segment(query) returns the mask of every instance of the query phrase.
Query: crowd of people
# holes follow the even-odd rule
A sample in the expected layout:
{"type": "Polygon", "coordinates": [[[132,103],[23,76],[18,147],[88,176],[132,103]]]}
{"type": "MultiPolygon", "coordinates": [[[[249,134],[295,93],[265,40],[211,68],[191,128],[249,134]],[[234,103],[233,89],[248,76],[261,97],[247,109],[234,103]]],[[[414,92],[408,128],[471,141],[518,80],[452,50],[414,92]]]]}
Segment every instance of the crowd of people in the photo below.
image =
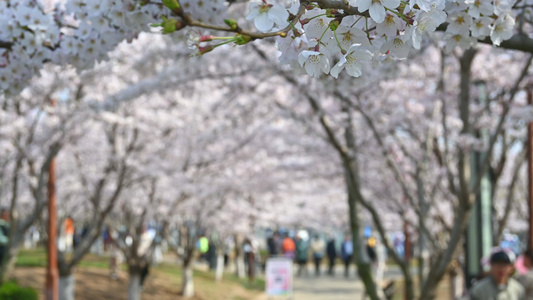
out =
{"type": "MultiPolygon", "coordinates": [[[[316,277],[322,275],[321,268],[324,258],[327,258],[327,275],[334,276],[336,263],[339,258],[344,266],[344,277],[350,277],[350,267],[353,262],[355,251],[350,233],[346,234],[343,241],[338,245],[337,240],[333,237],[329,237],[327,240],[322,238],[320,234],[315,234],[310,240],[305,231],[300,231],[292,239],[287,232],[282,234],[275,232],[267,238],[267,249],[269,257],[286,257],[294,260],[297,265],[297,276],[308,275],[307,263],[311,260],[314,265],[314,273],[316,277]]],[[[376,272],[376,277],[381,280],[385,266],[386,254],[383,246],[378,243],[376,238],[370,236],[367,240],[365,255],[372,264],[376,272]]]]}

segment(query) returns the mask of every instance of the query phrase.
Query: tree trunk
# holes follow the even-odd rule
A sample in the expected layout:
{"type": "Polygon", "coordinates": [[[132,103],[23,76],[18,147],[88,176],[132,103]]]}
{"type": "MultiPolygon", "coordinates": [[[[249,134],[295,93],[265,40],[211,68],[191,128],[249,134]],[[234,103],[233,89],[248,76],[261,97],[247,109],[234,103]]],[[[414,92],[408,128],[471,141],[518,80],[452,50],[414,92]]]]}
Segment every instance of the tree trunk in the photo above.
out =
{"type": "Polygon", "coordinates": [[[379,300],[380,298],[377,291],[377,287],[374,280],[371,263],[366,252],[363,230],[360,216],[361,210],[359,206],[362,200],[359,172],[359,168],[357,158],[358,151],[352,118],[351,117],[351,112],[348,107],[343,107],[343,112],[347,113],[348,119],[345,129],[344,136],[347,148],[351,150],[351,153],[343,153],[339,152],[340,157],[344,165],[344,174],[347,191],[349,210],[349,219],[352,236],[353,245],[355,260],[358,274],[364,284],[366,293],[372,300],[379,300]]]}
{"type": "Polygon", "coordinates": [[[72,300],[75,298],[74,295],[75,279],[72,273],[73,267],[66,262],[64,252],[57,251],[57,265],[59,276],[59,284],[58,288],[59,292],[59,300],[72,300]]]}
{"type": "Polygon", "coordinates": [[[217,258],[216,269],[215,273],[215,277],[216,281],[221,281],[223,276],[224,266],[224,256],[222,251],[218,251],[217,258]]]}
{"type": "Polygon", "coordinates": [[[59,280],[59,300],[74,300],[75,279],[72,273],[68,275],[60,275],[59,280]]]}
{"type": "Polygon", "coordinates": [[[245,269],[244,258],[242,247],[242,240],[239,236],[235,236],[235,259],[236,275],[241,279],[246,277],[246,273],[245,269]]]}
{"type": "Polygon", "coordinates": [[[186,298],[193,297],[194,295],[194,289],[193,272],[191,264],[183,265],[182,291],[182,296],[186,298]]]}
{"type": "Polygon", "coordinates": [[[429,211],[429,207],[424,194],[424,184],[422,179],[425,174],[421,168],[417,168],[416,175],[417,191],[417,195],[419,203],[419,208],[420,212],[418,216],[419,228],[419,239],[418,237],[419,257],[418,271],[419,279],[419,290],[421,294],[422,289],[425,284],[426,279],[429,272],[429,259],[430,254],[428,249],[426,232],[421,229],[426,227],[425,223],[429,211]]]}
{"type": "Polygon", "coordinates": [[[141,277],[141,272],[140,268],[130,266],[129,269],[129,279],[128,296],[128,300],[140,300],[141,298],[141,287],[140,283],[141,277]]]}
{"type": "Polygon", "coordinates": [[[363,251],[364,247],[362,231],[356,197],[356,193],[352,190],[355,188],[354,183],[353,173],[346,169],[346,182],[348,189],[348,193],[349,213],[351,233],[352,233],[353,246],[355,257],[355,262],[357,266],[357,272],[365,287],[366,294],[373,300],[379,300],[379,297],[377,293],[377,289],[372,274],[372,270],[370,260],[366,259],[363,251]]]}

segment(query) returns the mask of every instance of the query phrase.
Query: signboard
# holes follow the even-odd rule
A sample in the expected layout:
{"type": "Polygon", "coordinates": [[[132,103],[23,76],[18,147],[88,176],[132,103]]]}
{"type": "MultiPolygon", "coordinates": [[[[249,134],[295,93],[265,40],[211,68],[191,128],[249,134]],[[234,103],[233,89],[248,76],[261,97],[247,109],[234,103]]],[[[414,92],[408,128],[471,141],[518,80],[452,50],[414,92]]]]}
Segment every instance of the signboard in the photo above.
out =
{"type": "Polygon", "coordinates": [[[266,294],[269,296],[291,296],[293,287],[293,274],[292,267],[293,263],[291,259],[287,258],[269,258],[266,262],[266,294]]]}

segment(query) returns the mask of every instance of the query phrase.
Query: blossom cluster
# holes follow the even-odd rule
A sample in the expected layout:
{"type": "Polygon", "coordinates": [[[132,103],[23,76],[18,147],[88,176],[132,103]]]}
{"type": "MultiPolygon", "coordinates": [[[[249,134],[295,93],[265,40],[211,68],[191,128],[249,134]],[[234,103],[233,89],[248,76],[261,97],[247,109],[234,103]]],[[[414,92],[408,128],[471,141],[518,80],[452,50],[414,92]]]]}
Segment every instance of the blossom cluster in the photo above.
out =
{"type": "Polygon", "coordinates": [[[90,69],[97,62],[108,59],[107,54],[123,41],[130,41],[143,31],[154,31],[153,27],[160,27],[162,33],[171,33],[186,27],[195,26],[210,30],[235,31],[236,35],[216,37],[192,31],[188,39],[189,47],[198,55],[209,52],[217,46],[231,43],[242,45],[259,38],[278,35],[277,46],[280,51],[280,62],[291,65],[295,70],[303,71],[313,77],[329,74],[336,78],[344,69],[350,76],[361,77],[363,64],[405,59],[413,50],[421,48],[423,37],[436,31],[443,31],[442,39],[445,50],[450,51],[458,47],[465,49],[475,45],[477,41],[490,38],[496,47],[516,33],[518,13],[531,19],[533,0],[405,0],[351,0],[330,2],[345,5],[342,9],[325,8],[330,0],[313,1],[285,0],[251,0],[246,18],[258,30],[252,34],[241,31],[245,27],[231,19],[224,19],[229,7],[225,0],[53,0],[46,2],[56,4],[46,6],[37,0],[6,0],[0,2],[0,89],[7,94],[17,94],[34,75],[38,75],[44,63],[50,62],[59,65],[72,65],[79,70],[90,69]],[[216,40],[224,40],[217,44],[209,43],[216,40]]]}
{"type": "MultiPolygon", "coordinates": [[[[152,31],[148,25],[160,22],[162,18],[170,16],[171,12],[161,1],[120,0],[77,0],[59,1],[50,8],[35,0],[0,1],[0,90],[7,94],[17,94],[34,75],[38,74],[44,63],[49,62],[60,65],[71,64],[79,70],[91,69],[97,61],[108,60],[108,53],[124,40],[130,41],[143,31],[152,31]]],[[[187,0],[181,2],[191,16],[209,22],[219,22],[225,8],[222,0],[203,1],[187,0]]]]}
{"type": "MultiPolygon", "coordinates": [[[[337,77],[343,69],[350,76],[357,77],[361,75],[363,64],[370,62],[384,62],[405,59],[411,51],[421,48],[423,37],[445,28],[442,38],[445,51],[451,51],[457,47],[465,49],[475,45],[477,41],[489,37],[497,47],[503,41],[512,37],[515,32],[516,0],[497,0],[491,1],[469,0],[439,0],[435,1],[417,0],[404,1],[396,0],[350,0],[348,4],[358,9],[359,14],[350,15],[342,10],[323,9],[315,5],[308,6],[304,15],[287,36],[278,38],[277,46],[281,53],[279,62],[291,65],[295,69],[304,70],[309,76],[318,77],[325,73],[337,77]]],[[[282,4],[271,0],[262,0],[262,5],[250,4],[250,15],[259,31],[278,30],[272,23],[282,25],[278,20],[287,14],[278,8],[282,4]],[[266,22],[267,17],[271,22],[266,22]]],[[[295,6],[285,6],[290,11],[295,6]]]]}

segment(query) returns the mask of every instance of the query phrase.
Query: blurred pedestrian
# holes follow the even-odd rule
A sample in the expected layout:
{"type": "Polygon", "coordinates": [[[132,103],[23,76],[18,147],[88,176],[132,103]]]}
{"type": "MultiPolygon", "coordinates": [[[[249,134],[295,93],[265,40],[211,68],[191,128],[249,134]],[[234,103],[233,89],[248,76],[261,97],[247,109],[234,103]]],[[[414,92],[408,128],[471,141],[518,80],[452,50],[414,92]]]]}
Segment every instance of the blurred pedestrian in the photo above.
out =
{"type": "Polygon", "coordinates": [[[152,261],[152,253],[151,249],[154,236],[150,231],[145,228],[143,232],[139,238],[139,242],[137,250],[137,255],[145,259],[141,260],[145,263],[141,267],[140,282],[141,290],[145,280],[149,273],[149,268],[152,261]]]}
{"type": "Polygon", "coordinates": [[[376,239],[373,237],[369,237],[367,241],[366,250],[367,250],[367,254],[370,260],[373,265],[377,262],[377,256],[375,246],[376,248],[376,239]]]}
{"type": "Polygon", "coordinates": [[[334,271],[335,260],[337,256],[337,252],[335,243],[335,239],[333,237],[328,241],[327,248],[327,252],[329,263],[329,265],[328,274],[332,276],[334,275],[333,269],[334,271]]]}
{"type": "Polygon", "coordinates": [[[511,277],[514,270],[512,262],[508,254],[503,251],[499,251],[492,254],[490,258],[490,267],[489,276],[486,277],[473,286],[469,294],[469,300],[525,300],[525,291],[523,286],[517,281],[511,277]]]}
{"type": "Polygon", "coordinates": [[[533,249],[527,249],[523,254],[523,262],[524,266],[528,269],[527,273],[519,276],[518,278],[519,282],[525,287],[526,300],[533,300],[533,249]]]}
{"type": "Polygon", "coordinates": [[[353,242],[350,234],[346,234],[344,242],[342,243],[341,250],[341,256],[344,263],[345,269],[345,277],[349,277],[349,267],[351,262],[352,262],[354,251],[353,246],[353,242]]]}
{"type": "Polygon", "coordinates": [[[110,246],[111,250],[109,268],[110,266],[110,276],[112,280],[117,280],[119,279],[120,271],[120,267],[122,263],[123,260],[122,255],[119,248],[116,244],[111,244],[110,246]]]}
{"type": "Polygon", "coordinates": [[[324,241],[322,240],[318,234],[316,234],[312,240],[310,246],[312,253],[314,261],[315,267],[315,275],[318,276],[320,275],[320,266],[323,256],[324,258],[325,250],[326,246],[324,241]]]}
{"type": "Polygon", "coordinates": [[[4,257],[6,254],[8,250],[9,237],[10,225],[9,220],[10,222],[10,215],[8,210],[7,209],[4,209],[0,210],[0,261],[3,261],[4,257]]]}
{"type": "Polygon", "coordinates": [[[296,246],[294,240],[289,237],[287,233],[286,232],[282,243],[282,248],[283,256],[287,258],[294,259],[295,257],[296,246]]]}
{"type": "Polygon", "coordinates": [[[298,266],[297,275],[301,277],[303,271],[307,276],[308,272],[307,268],[308,252],[308,245],[306,241],[299,235],[297,235],[296,238],[296,261],[298,266]]]}
{"type": "Polygon", "coordinates": [[[70,252],[73,250],[74,238],[75,228],[73,219],[69,216],[67,216],[67,217],[63,222],[61,230],[61,232],[58,243],[58,247],[60,251],[70,252]]]}
{"type": "Polygon", "coordinates": [[[202,260],[207,261],[207,253],[209,250],[209,240],[203,233],[196,243],[196,245],[195,245],[197,249],[200,253],[200,256],[202,260]]]}
{"type": "Polygon", "coordinates": [[[277,256],[281,254],[281,240],[278,232],[276,230],[267,240],[267,248],[269,256],[272,257],[277,256]]]}

